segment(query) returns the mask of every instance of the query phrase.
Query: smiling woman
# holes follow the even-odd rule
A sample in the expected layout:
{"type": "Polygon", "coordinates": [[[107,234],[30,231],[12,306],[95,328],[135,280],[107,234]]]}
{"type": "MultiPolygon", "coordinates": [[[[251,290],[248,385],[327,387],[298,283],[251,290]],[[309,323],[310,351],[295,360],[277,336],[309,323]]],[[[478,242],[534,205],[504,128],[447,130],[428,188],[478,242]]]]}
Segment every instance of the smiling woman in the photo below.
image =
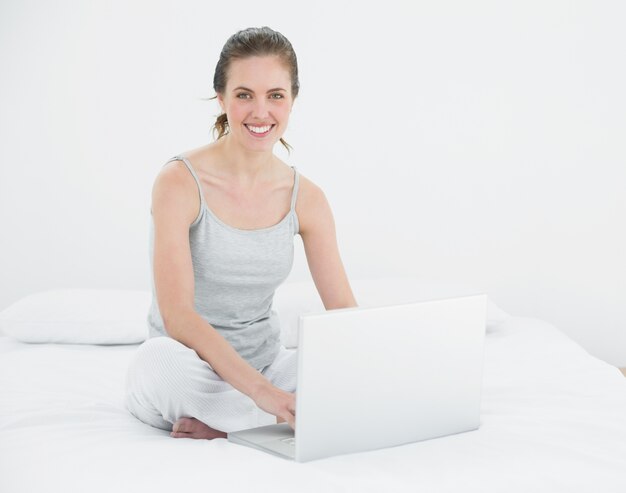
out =
{"type": "Polygon", "coordinates": [[[152,271],[152,300],[148,316],[150,338],[141,345],[127,372],[126,408],[140,420],[155,427],[171,430],[173,438],[224,438],[228,432],[284,421],[295,429],[296,352],[281,345],[279,315],[273,308],[274,291],[289,275],[293,262],[293,237],[300,233],[313,280],[326,309],[357,306],[339,254],[332,211],[321,188],[275,156],[272,149],[277,142],[291,149],[283,138],[299,87],[296,55],[289,41],[279,32],[266,27],[242,30],[230,37],[222,50],[215,72],[214,87],[222,112],[214,126],[219,135],[214,142],[168,159],[153,184],[150,244],[152,271]]]}
{"type": "Polygon", "coordinates": [[[283,87],[290,87],[290,76],[281,57],[276,55],[267,55],[233,60],[228,67],[228,82],[223,91],[218,91],[217,98],[223,112],[216,123],[217,129],[221,121],[223,132],[218,139],[229,133],[233,139],[242,139],[242,145],[251,145],[244,139],[251,137],[257,142],[252,149],[270,151],[276,141],[280,140],[289,152],[289,145],[281,138],[287,127],[289,117],[294,101],[294,96],[283,87]],[[244,85],[235,85],[240,81],[249,81],[244,85]],[[281,83],[281,87],[272,87],[277,82],[281,83]]]}
{"type": "MultiPolygon", "coordinates": [[[[239,60],[245,59],[249,61],[260,54],[266,55],[270,54],[274,59],[274,64],[279,64],[287,70],[281,84],[255,94],[254,90],[246,86],[238,85],[231,90],[240,99],[254,101],[254,97],[273,99],[283,105],[288,105],[290,113],[293,102],[298,95],[300,85],[298,75],[297,57],[289,41],[280,34],[272,31],[268,28],[262,28],[258,31],[248,30],[242,31],[230,37],[222,50],[214,75],[214,88],[217,94],[213,99],[218,98],[223,112],[217,119],[213,129],[218,131],[218,140],[226,134],[236,122],[229,122],[229,113],[225,110],[224,101],[221,95],[228,94],[226,81],[234,79],[231,68],[239,60]],[[256,34],[255,44],[249,43],[249,38],[256,34]],[[257,33],[262,31],[266,29],[265,36],[261,37],[257,33]]],[[[291,147],[282,137],[283,130],[274,140],[278,139],[289,153],[291,147]]],[[[259,73],[255,74],[239,74],[243,76],[252,75],[252,79],[246,80],[254,80],[259,73]]],[[[251,125],[260,125],[264,122],[250,122],[251,125]]],[[[263,66],[256,66],[257,70],[263,69],[263,66]]],[[[274,121],[266,123],[274,126],[274,121]]]]}

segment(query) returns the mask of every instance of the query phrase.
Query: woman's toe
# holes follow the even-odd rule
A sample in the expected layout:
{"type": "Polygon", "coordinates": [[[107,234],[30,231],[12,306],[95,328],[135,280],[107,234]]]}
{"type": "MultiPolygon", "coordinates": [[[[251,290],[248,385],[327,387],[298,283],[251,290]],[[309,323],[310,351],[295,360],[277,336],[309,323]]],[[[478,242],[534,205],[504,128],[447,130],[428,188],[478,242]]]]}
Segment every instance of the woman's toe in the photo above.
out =
{"type": "Polygon", "coordinates": [[[179,418],[174,424],[172,428],[172,432],[177,433],[187,433],[191,431],[192,425],[192,420],[189,418],[179,418]]]}

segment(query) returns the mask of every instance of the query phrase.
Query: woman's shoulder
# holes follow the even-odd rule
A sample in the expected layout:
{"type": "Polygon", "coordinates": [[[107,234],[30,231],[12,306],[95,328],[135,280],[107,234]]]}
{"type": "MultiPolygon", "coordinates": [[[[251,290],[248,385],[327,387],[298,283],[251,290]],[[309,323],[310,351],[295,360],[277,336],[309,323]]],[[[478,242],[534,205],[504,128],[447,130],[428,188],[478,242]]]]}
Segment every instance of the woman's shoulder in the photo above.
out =
{"type": "Polygon", "coordinates": [[[314,202],[324,195],[324,193],[320,186],[313,182],[311,179],[304,175],[298,170],[299,180],[298,201],[302,201],[306,204],[310,202],[314,202]]]}
{"type": "Polygon", "coordinates": [[[151,211],[164,212],[168,214],[173,210],[177,210],[181,220],[189,224],[193,222],[198,214],[199,206],[199,199],[197,193],[193,193],[197,186],[193,177],[182,160],[171,160],[162,166],[158,172],[153,182],[151,199],[152,199],[151,211]]]}
{"type": "Polygon", "coordinates": [[[186,165],[182,159],[172,159],[164,164],[158,171],[154,179],[153,188],[159,188],[164,189],[172,193],[188,191],[191,188],[195,187],[195,182],[191,173],[187,169],[186,165]]]}
{"type": "Polygon", "coordinates": [[[300,228],[300,233],[305,234],[310,230],[315,229],[321,224],[326,224],[332,221],[332,213],[326,195],[320,186],[307,177],[299,173],[299,187],[296,204],[296,213],[298,217],[300,228]]]}
{"type": "Polygon", "coordinates": [[[197,175],[201,170],[198,166],[198,162],[203,163],[207,160],[205,156],[210,156],[210,149],[211,145],[207,145],[178,153],[165,163],[157,175],[157,179],[171,186],[184,188],[193,190],[197,188],[192,172],[197,175]]]}
{"type": "Polygon", "coordinates": [[[292,166],[277,158],[276,160],[281,169],[280,178],[281,185],[291,189],[293,184],[294,172],[292,168],[295,168],[298,175],[298,186],[296,206],[304,202],[306,204],[310,202],[316,202],[323,193],[320,187],[309,178],[303,174],[297,166],[292,166]]]}

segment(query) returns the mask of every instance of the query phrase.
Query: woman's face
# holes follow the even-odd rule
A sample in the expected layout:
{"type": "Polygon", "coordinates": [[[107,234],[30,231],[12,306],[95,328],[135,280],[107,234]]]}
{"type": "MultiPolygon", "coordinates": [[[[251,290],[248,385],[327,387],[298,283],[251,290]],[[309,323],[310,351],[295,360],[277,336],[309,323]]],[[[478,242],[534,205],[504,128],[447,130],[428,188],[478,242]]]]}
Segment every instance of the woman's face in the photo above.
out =
{"type": "Polygon", "coordinates": [[[231,63],[227,76],[227,84],[224,95],[218,93],[218,100],[222,109],[227,115],[231,137],[249,150],[271,151],[274,145],[282,136],[286,129],[293,102],[291,95],[291,82],[288,70],[278,57],[274,56],[254,57],[235,60],[231,63]]]}

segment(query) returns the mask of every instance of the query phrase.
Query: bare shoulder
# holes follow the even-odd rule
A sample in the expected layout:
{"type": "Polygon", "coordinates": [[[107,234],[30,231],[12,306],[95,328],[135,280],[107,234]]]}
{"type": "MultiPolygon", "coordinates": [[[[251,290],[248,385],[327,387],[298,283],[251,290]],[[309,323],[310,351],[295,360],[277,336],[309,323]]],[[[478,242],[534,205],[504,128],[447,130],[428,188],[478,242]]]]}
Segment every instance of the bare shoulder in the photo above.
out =
{"type": "Polygon", "coordinates": [[[309,232],[316,229],[320,226],[328,223],[333,224],[333,219],[331,209],[325,194],[321,187],[308,178],[300,174],[299,183],[299,188],[296,205],[296,214],[297,212],[300,228],[300,234],[305,235],[309,232]]]}
{"type": "Polygon", "coordinates": [[[305,176],[300,173],[299,181],[298,202],[301,205],[309,206],[318,202],[325,197],[324,193],[321,187],[305,176]]]}
{"type": "Polygon", "coordinates": [[[168,163],[160,169],[154,181],[152,191],[152,213],[160,215],[177,216],[173,219],[184,220],[187,226],[193,222],[198,214],[200,203],[199,195],[197,191],[197,186],[193,177],[182,161],[176,160],[168,163]]]}

